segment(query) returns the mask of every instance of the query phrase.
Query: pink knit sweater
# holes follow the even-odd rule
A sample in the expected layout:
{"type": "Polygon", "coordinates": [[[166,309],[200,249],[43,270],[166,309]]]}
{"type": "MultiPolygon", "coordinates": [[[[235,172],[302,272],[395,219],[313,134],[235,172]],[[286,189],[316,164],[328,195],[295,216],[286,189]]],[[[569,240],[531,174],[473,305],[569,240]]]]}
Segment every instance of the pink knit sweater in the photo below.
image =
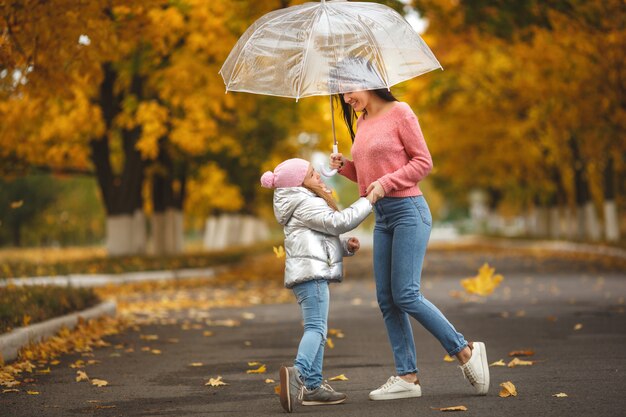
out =
{"type": "Polygon", "coordinates": [[[395,102],[393,107],[386,112],[370,119],[363,119],[362,114],[357,121],[357,133],[351,150],[353,161],[348,160],[339,173],[349,179],[358,183],[360,195],[365,197],[367,187],[373,182],[378,180],[384,189],[386,197],[405,197],[422,195],[417,183],[427,176],[433,166],[431,157],[416,116],[408,104],[401,102],[395,102]]]}

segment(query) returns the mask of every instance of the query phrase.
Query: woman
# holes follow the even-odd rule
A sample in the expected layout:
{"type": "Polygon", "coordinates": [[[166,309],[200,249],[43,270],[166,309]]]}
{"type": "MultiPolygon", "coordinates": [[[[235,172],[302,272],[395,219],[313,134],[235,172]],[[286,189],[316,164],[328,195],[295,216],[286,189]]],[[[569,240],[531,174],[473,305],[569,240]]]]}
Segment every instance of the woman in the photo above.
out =
{"type": "Polygon", "coordinates": [[[347,160],[341,153],[331,155],[330,168],[338,169],[340,174],[357,183],[361,196],[366,196],[374,206],[376,221],[374,232],[374,270],[378,303],[383,316],[394,357],[397,375],[369,394],[371,400],[384,400],[422,396],[417,376],[416,353],[409,316],[414,318],[436,337],[450,356],[456,356],[466,377],[480,395],[486,395],[489,385],[489,372],[484,342],[467,343],[464,338],[435,306],[424,298],[420,290],[421,272],[432,223],[430,211],[418,184],[432,170],[432,160],[416,117],[408,104],[400,102],[386,89],[347,92],[339,96],[345,120],[353,141],[352,151],[353,161],[347,160]],[[356,135],[352,128],[357,112],[362,113],[356,122],[356,135]]]}

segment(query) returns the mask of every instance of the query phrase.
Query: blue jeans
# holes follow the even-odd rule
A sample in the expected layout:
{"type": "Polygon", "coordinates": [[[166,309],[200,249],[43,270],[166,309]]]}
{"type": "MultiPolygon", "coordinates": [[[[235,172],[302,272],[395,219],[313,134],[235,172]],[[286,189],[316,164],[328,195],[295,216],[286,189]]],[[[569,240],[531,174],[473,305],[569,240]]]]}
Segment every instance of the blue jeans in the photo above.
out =
{"type": "Polygon", "coordinates": [[[463,335],[459,333],[438,309],[424,297],[420,290],[422,266],[432,226],[432,217],[428,206],[423,196],[415,197],[386,197],[376,202],[374,207],[376,219],[374,231],[374,270],[378,303],[382,313],[393,353],[398,376],[417,372],[416,351],[409,316],[414,318],[432,334],[436,337],[450,356],[455,355],[467,345],[463,335]]]}
{"type": "Polygon", "coordinates": [[[294,364],[298,370],[302,380],[307,389],[311,390],[320,386],[323,380],[322,375],[323,359],[327,333],[327,323],[329,307],[329,288],[328,281],[322,279],[304,282],[294,286],[293,291],[300,306],[304,323],[304,333],[300,342],[297,355],[294,364]]]}

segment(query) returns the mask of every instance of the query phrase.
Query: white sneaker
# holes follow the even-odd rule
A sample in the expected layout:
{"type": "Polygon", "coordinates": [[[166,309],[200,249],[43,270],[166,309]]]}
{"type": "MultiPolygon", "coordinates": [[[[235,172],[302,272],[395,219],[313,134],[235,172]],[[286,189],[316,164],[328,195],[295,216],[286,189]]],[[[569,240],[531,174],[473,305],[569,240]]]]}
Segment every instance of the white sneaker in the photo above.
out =
{"type": "Polygon", "coordinates": [[[472,354],[470,359],[464,364],[460,366],[464,376],[474,387],[478,395],[486,395],[488,391],[490,380],[489,367],[486,354],[486,349],[484,343],[480,342],[473,342],[472,354]]]}
{"type": "Polygon", "coordinates": [[[387,382],[377,389],[369,393],[370,400],[388,400],[406,398],[417,397],[421,397],[421,388],[418,380],[414,383],[410,383],[397,376],[391,376],[387,382]]]}

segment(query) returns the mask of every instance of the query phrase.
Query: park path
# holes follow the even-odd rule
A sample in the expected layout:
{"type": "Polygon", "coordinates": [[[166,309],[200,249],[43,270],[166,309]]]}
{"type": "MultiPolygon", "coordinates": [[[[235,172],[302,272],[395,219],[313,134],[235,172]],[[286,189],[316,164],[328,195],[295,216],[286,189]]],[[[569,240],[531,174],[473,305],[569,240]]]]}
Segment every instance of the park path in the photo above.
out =
{"type": "MultiPolygon", "coordinates": [[[[445,250],[429,252],[423,280],[423,291],[469,339],[486,341],[489,361],[510,360],[508,353],[513,350],[534,349],[534,366],[491,367],[492,386],[488,397],[476,397],[455,364],[443,361],[444,352],[435,339],[416,324],[415,330],[423,398],[385,402],[368,402],[367,392],[384,382],[393,372],[392,359],[380,313],[376,305],[367,252],[348,261],[346,282],[331,287],[330,328],[341,330],[343,337],[331,336],[335,348],[326,350],[325,377],[343,374],[350,380],[330,383],[350,396],[346,405],[298,408],[297,414],[328,416],[419,416],[439,414],[430,407],[467,406],[464,415],[551,416],[574,415],[614,416],[622,414],[626,404],[623,392],[626,385],[626,317],[625,310],[626,273],[610,264],[582,259],[520,256],[504,251],[490,254],[445,250]],[[474,273],[487,260],[505,280],[493,295],[484,300],[465,296],[458,280],[474,273]],[[511,398],[498,398],[499,382],[512,381],[520,394],[511,398]],[[569,396],[561,399],[551,395],[562,392],[569,396]]],[[[278,368],[292,361],[302,329],[296,303],[287,303],[206,310],[194,308],[161,312],[145,324],[108,339],[112,346],[94,350],[92,359],[100,361],[83,369],[92,378],[107,380],[110,385],[100,388],[75,380],[76,370],[68,367],[82,356],[66,355],[50,374],[37,375],[31,387],[41,394],[30,396],[23,392],[0,394],[0,416],[259,416],[283,414],[272,383],[265,383],[266,378],[278,379],[278,368]],[[218,387],[204,386],[210,379],[219,376],[229,385],[218,387]],[[265,364],[267,373],[246,373],[259,367],[248,362],[265,364]]],[[[197,296],[215,291],[209,287],[194,290],[197,296]]],[[[158,300],[158,292],[145,297],[158,300]]]]}

